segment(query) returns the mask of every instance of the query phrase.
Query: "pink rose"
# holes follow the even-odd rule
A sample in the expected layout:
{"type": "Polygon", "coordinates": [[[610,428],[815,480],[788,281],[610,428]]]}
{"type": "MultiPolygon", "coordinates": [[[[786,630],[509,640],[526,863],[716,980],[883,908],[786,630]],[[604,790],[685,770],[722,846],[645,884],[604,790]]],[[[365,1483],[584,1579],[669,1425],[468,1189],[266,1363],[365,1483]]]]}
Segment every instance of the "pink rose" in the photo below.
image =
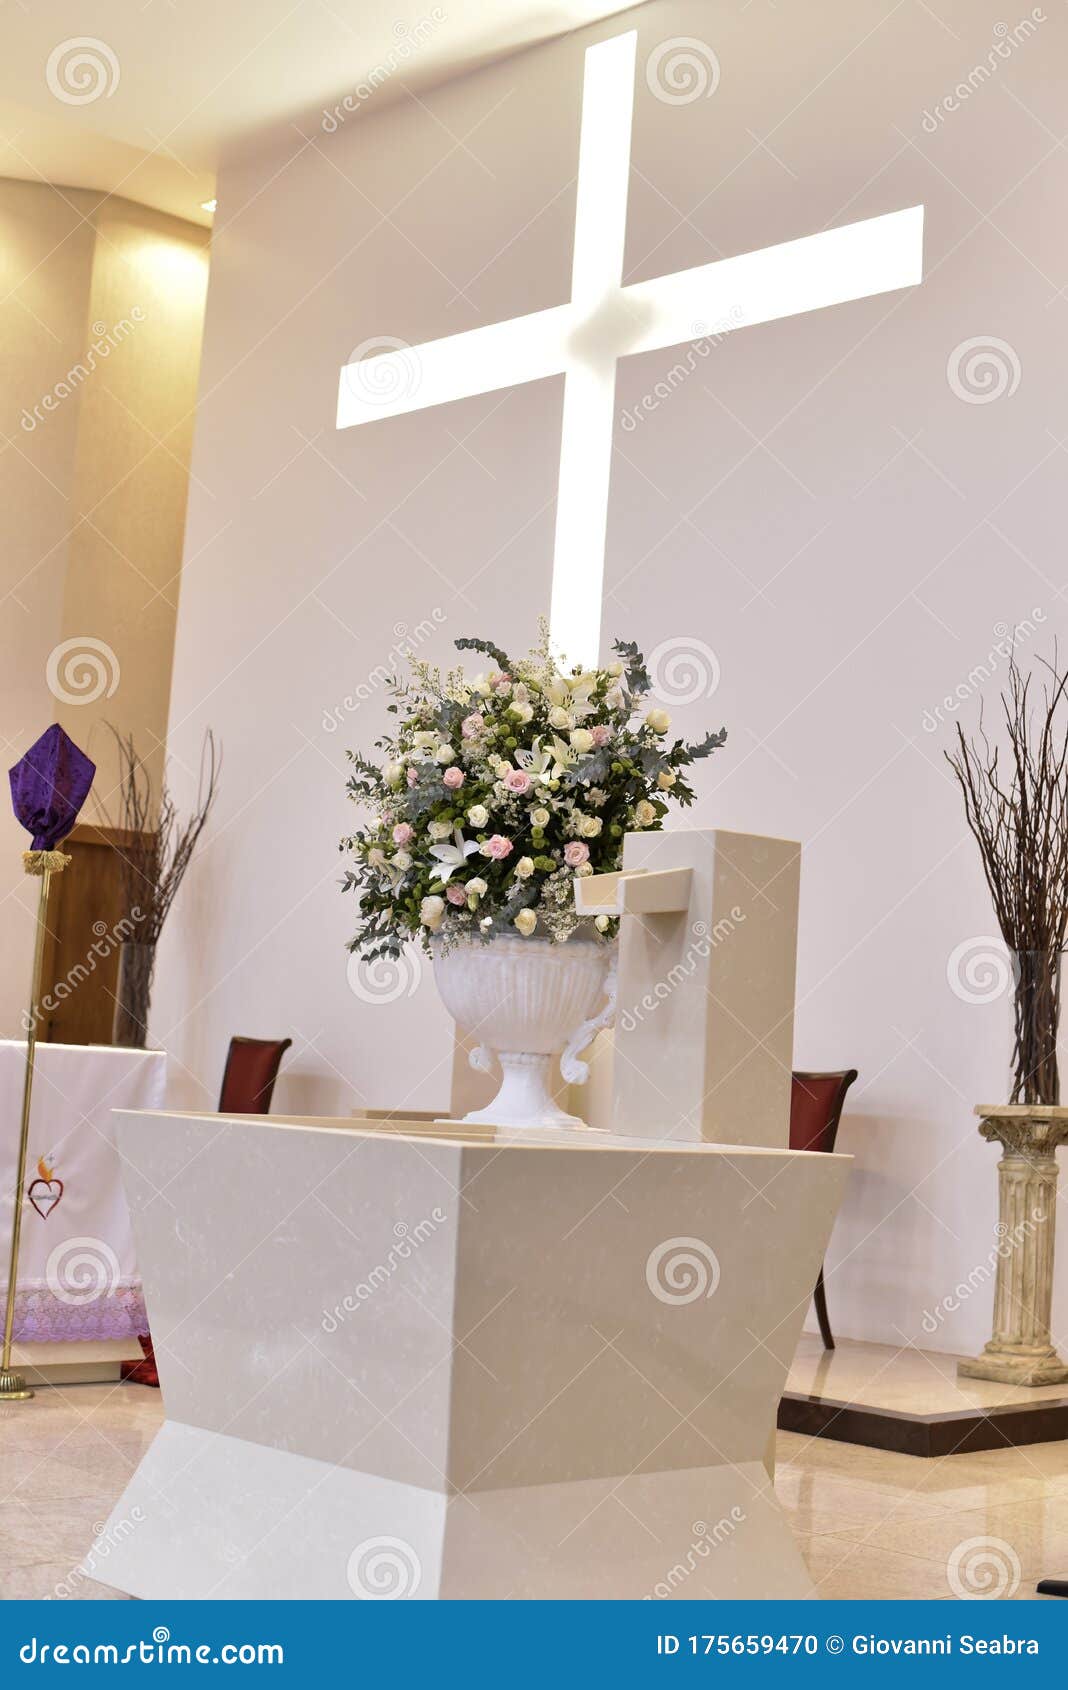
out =
{"type": "Polygon", "coordinates": [[[462,737],[466,739],[474,739],[480,736],[484,730],[485,725],[483,716],[479,713],[472,713],[463,719],[461,726],[462,737]]]}
{"type": "Polygon", "coordinates": [[[564,858],[567,865],[574,868],[581,866],[589,860],[590,853],[589,848],[583,841],[574,840],[567,843],[564,850],[564,858]]]}
{"type": "Polygon", "coordinates": [[[608,726],[601,724],[593,727],[590,731],[594,746],[600,748],[607,744],[610,738],[610,730],[608,726]]]}
{"type": "Polygon", "coordinates": [[[497,834],[490,837],[482,849],[485,855],[496,860],[504,860],[513,850],[513,844],[511,840],[504,836],[497,834]]]}
{"type": "Polygon", "coordinates": [[[457,906],[466,905],[466,893],[464,888],[460,885],[450,883],[446,890],[446,897],[449,903],[457,906]]]}
{"type": "Polygon", "coordinates": [[[407,773],[407,783],[410,788],[414,788],[418,783],[418,773],[415,767],[409,766],[407,773]]]}
{"type": "Polygon", "coordinates": [[[394,826],[392,830],[393,843],[399,847],[407,846],[414,838],[414,830],[408,823],[402,822],[394,826]]]}
{"type": "Polygon", "coordinates": [[[510,769],[504,778],[504,784],[510,792],[522,796],[528,792],[532,784],[531,777],[522,769],[510,769]]]}
{"type": "Polygon", "coordinates": [[[453,790],[457,789],[463,784],[465,777],[464,773],[459,767],[451,766],[444,771],[443,780],[445,787],[453,790]]]}
{"type": "Polygon", "coordinates": [[[495,689],[499,689],[511,684],[511,677],[507,672],[496,671],[489,676],[489,685],[495,689]]]}

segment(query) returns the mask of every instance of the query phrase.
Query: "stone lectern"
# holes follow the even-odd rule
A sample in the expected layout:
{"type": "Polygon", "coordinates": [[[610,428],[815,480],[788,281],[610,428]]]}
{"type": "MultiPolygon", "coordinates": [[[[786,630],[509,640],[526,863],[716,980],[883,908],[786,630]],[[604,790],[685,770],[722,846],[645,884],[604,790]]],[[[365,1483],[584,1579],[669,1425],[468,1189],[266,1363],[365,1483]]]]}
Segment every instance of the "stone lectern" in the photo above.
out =
{"type": "Polygon", "coordinates": [[[615,913],[621,917],[614,1047],[612,1131],[632,1137],[772,1146],[787,1146],[792,1052],[800,849],[797,843],[719,830],[627,834],[622,872],[576,880],[576,906],[585,913],[615,913]]]}

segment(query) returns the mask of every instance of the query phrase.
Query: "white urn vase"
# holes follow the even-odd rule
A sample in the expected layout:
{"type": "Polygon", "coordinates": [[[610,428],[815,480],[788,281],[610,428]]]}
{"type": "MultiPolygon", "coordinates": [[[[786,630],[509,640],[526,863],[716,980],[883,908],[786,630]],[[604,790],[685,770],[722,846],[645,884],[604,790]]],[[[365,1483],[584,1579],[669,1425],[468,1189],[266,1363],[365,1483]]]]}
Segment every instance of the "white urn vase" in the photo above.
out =
{"type": "Polygon", "coordinates": [[[473,1067],[492,1073],[495,1056],[502,1073],[501,1085],[491,1104],[462,1118],[465,1122],[526,1129],[586,1128],[586,1122],[560,1108],[552,1096],[554,1061],[567,1084],[584,1084],[590,1070],[579,1054],[599,1030],[611,1021],[615,1002],[615,946],[575,937],[563,943],[508,935],[483,943],[472,941],[434,952],[434,973],[440,996],[457,1023],[479,1042],[469,1058],[473,1067]]]}

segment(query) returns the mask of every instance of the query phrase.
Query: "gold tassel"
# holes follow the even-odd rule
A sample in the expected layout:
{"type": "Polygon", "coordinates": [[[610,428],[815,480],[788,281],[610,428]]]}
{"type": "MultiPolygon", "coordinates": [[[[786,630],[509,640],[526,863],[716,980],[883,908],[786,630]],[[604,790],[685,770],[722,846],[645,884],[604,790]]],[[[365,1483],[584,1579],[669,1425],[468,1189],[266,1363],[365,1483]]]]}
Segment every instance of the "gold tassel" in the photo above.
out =
{"type": "Polygon", "coordinates": [[[63,871],[72,861],[71,857],[59,850],[32,850],[22,852],[25,873],[34,876],[41,876],[47,873],[57,873],[63,871]]]}

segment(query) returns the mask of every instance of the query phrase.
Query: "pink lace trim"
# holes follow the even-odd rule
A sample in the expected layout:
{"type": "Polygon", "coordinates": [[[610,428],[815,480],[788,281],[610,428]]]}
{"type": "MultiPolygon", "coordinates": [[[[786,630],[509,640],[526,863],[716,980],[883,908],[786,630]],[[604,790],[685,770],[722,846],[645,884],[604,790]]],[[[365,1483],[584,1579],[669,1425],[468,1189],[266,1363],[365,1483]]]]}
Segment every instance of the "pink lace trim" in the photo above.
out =
{"type": "Polygon", "coordinates": [[[140,1281],[118,1281],[106,1290],[81,1302],[73,1300],[72,1296],[60,1297],[43,1281],[20,1285],[16,1292],[13,1336],[16,1342],[35,1343],[64,1342],[137,1337],[149,1331],[140,1281]]]}

